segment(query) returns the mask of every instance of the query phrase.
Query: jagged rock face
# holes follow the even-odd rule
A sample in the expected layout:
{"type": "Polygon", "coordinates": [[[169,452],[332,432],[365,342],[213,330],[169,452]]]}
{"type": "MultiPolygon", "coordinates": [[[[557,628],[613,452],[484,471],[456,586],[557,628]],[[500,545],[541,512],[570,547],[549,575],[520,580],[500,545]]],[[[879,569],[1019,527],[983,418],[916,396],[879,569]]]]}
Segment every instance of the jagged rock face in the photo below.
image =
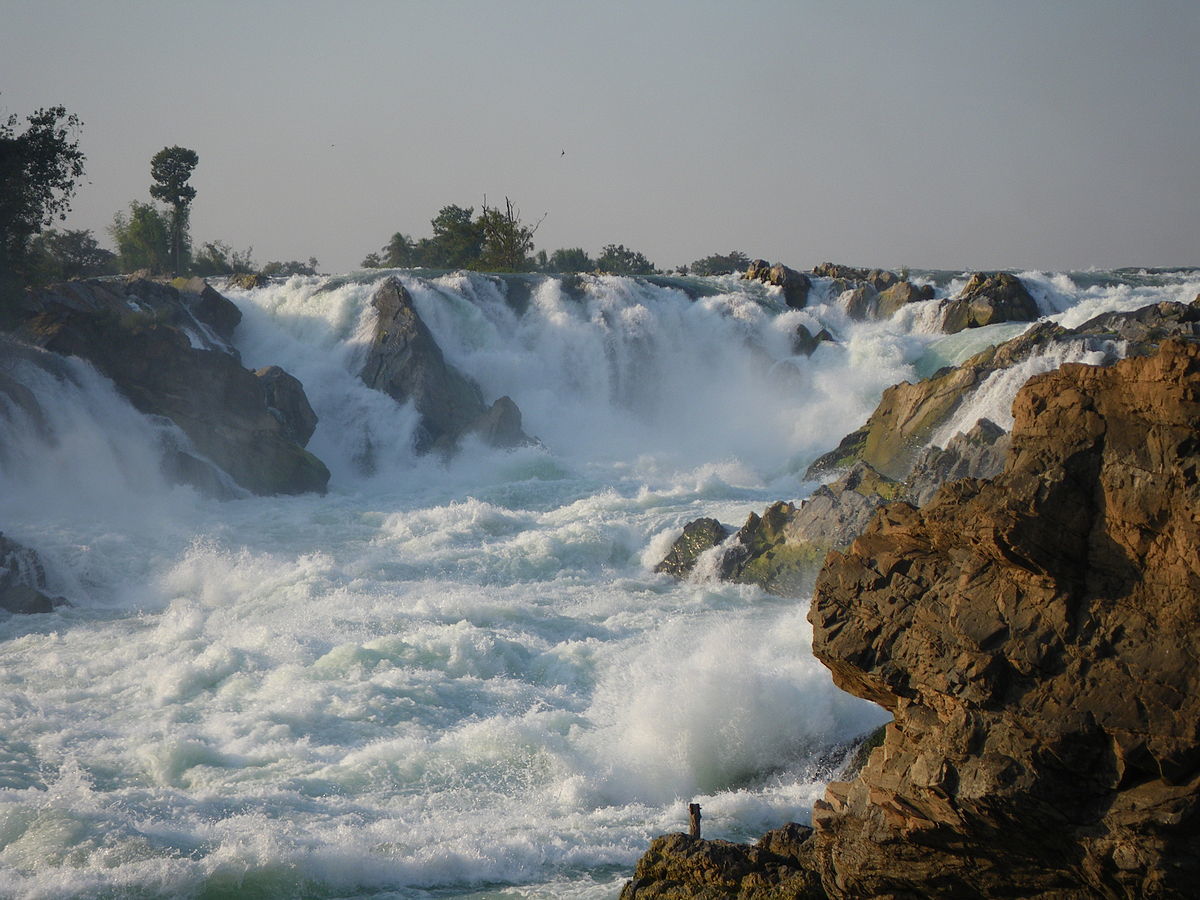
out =
{"type": "Polygon", "coordinates": [[[989,420],[981,418],[970,431],[958,434],[948,442],[946,448],[928,447],[917,457],[907,481],[906,500],[919,507],[927,503],[942,484],[962,478],[990,479],[1002,471],[1010,443],[1009,434],[989,420]]]}
{"type": "Polygon", "coordinates": [[[278,366],[268,366],[254,371],[263,387],[265,399],[269,410],[281,424],[287,437],[302,447],[307,445],[319,421],[309,402],[300,381],[278,366]]]}
{"type": "Polygon", "coordinates": [[[533,442],[520,428],[520,412],[508,397],[501,398],[490,409],[484,402],[478,385],[446,361],[432,334],[419,316],[409,293],[397,279],[393,277],[386,280],[374,294],[371,301],[378,313],[373,340],[360,378],[369,386],[386,393],[401,403],[412,402],[421,416],[421,431],[416,440],[416,450],[422,453],[435,450],[450,454],[464,434],[474,432],[495,446],[510,447],[533,442]]]}
{"type": "Polygon", "coordinates": [[[975,273],[958,297],[945,303],[942,308],[942,330],[947,333],[956,333],[967,328],[979,327],[1004,321],[1035,321],[1040,315],[1037,304],[1017,277],[1005,272],[991,273],[975,273]]]}
{"type": "Polygon", "coordinates": [[[800,310],[806,306],[809,292],[811,288],[811,281],[806,275],[779,263],[772,265],[761,259],[752,260],[743,277],[744,279],[753,280],[780,287],[788,307],[800,310]]]}
{"type": "Polygon", "coordinates": [[[1104,369],[1071,364],[1031,380],[1017,396],[1011,451],[1004,472],[991,482],[959,481],[944,488],[921,511],[905,504],[888,505],[845,554],[833,554],[818,580],[811,610],[815,651],[843,688],[888,707],[896,718],[856,782],[832,785],[814,813],[815,835],[805,848],[831,896],[921,895],[976,896],[1190,896],[1200,874],[1200,858],[1193,852],[1200,821],[1200,670],[1195,651],[1200,619],[1200,345],[1171,341],[1155,357],[1130,359],[1104,369]]]}
{"type": "Polygon", "coordinates": [[[935,291],[931,285],[925,285],[917,286],[908,281],[901,281],[882,291],[878,296],[876,303],[876,315],[880,318],[889,318],[907,304],[932,299],[935,291]]]}
{"type": "MultiPolygon", "coordinates": [[[[268,410],[263,385],[220,340],[221,317],[209,324],[198,318],[204,294],[194,294],[194,304],[170,286],[148,281],[116,282],[89,281],[66,283],[28,296],[25,319],[16,336],[54,353],[77,356],[93,364],[140,412],[170,418],[187,436],[198,451],[225,471],[240,487],[257,494],[290,494],[324,490],[330,475],[323,463],[289,438],[283,425],[268,410]]],[[[198,460],[181,461],[174,450],[170,470],[181,475],[203,468],[198,460]]],[[[222,308],[210,298],[208,310],[222,308]]],[[[210,482],[202,479],[196,484],[203,490],[210,482]]]]}
{"type": "Polygon", "coordinates": [[[812,273],[819,277],[827,277],[844,284],[839,286],[842,290],[852,287],[855,282],[865,283],[878,292],[884,292],[901,281],[900,277],[896,273],[885,270],[856,268],[829,262],[825,262],[813,268],[812,273]]]}

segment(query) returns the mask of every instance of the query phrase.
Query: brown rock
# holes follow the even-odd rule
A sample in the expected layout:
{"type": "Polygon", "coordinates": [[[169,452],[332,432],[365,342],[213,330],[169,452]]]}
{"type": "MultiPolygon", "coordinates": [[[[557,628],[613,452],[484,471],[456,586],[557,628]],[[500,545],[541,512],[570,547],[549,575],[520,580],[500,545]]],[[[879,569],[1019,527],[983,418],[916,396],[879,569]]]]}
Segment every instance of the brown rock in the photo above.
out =
{"type": "Polygon", "coordinates": [[[772,265],[761,259],[754,259],[743,276],[744,279],[755,280],[781,288],[787,305],[791,308],[800,309],[806,305],[811,282],[806,275],[779,263],[772,265]]]}
{"type": "Polygon", "coordinates": [[[1035,321],[1040,314],[1036,303],[1018,277],[1005,272],[981,273],[974,274],[958,298],[946,301],[942,309],[942,330],[947,333],[954,333],[970,328],[1008,321],[1035,321]]]}
{"type": "Polygon", "coordinates": [[[888,505],[845,554],[834,554],[818,580],[811,610],[815,650],[844,689],[883,704],[896,718],[857,781],[832,785],[814,813],[816,833],[807,846],[830,895],[1061,896],[1190,896],[1200,872],[1200,859],[1190,852],[1200,811],[1200,669],[1193,651],[1200,617],[1200,414],[1200,345],[1171,341],[1155,357],[1126,360],[1106,369],[1072,365],[1031,380],[1017,396],[1012,451],[1003,474],[989,482],[955,481],[919,511],[904,504],[888,505]]]}

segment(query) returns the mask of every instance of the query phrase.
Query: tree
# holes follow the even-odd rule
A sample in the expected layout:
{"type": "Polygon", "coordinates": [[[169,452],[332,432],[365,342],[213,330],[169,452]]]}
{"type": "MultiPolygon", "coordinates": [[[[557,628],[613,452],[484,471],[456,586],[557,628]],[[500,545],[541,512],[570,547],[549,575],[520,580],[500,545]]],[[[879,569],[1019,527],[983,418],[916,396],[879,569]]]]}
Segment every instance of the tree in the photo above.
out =
{"type": "Polygon", "coordinates": [[[641,253],[626,248],[622,245],[610,245],[605,246],[596,261],[596,266],[599,271],[610,274],[625,275],[650,275],[655,273],[655,266],[641,253]]]}
{"type": "Polygon", "coordinates": [[[37,280],[46,282],[113,274],[117,271],[117,261],[114,253],[101,247],[90,230],[68,230],[60,231],[49,229],[36,236],[30,243],[30,256],[37,274],[37,280]]]}
{"type": "Polygon", "coordinates": [[[271,276],[287,276],[296,275],[309,276],[316,275],[319,264],[316,258],[311,256],[306,263],[294,260],[286,262],[272,261],[267,263],[262,269],[260,274],[271,276]]]}
{"type": "Polygon", "coordinates": [[[14,281],[29,275],[29,240],[57,219],[65,219],[78,180],[84,173],[84,154],[79,150],[77,134],[82,124],[77,116],[67,113],[63,106],[41,108],[27,116],[24,131],[17,133],[19,118],[14,114],[0,121],[0,277],[14,281]]]}
{"type": "Polygon", "coordinates": [[[528,271],[533,268],[529,255],[533,249],[533,236],[542,220],[529,227],[522,223],[519,212],[506,196],[504,210],[487,206],[486,198],[477,224],[483,235],[482,249],[477,266],[485,271],[506,272],[528,271]]]}
{"type": "Polygon", "coordinates": [[[194,274],[202,276],[239,274],[255,272],[256,268],[252,259],[252,246],[241,253],[234,251],[228,243],[219,240],[204,243],[199,252],[193,256],[191,270],[194,274]]]}
{"type": "Polygon", "coordinates": [[[748,256],[740,251],[734,250],[724,255],[716,254],[694,261],[689,268],[692,274],[706,276],[721,275],[743,271],[749,266],[750,260],[748,256]]]}
{"type": "Polygon", "coordinates": [[[431,221],[433,237],[419,242],[418,246],[421,264],[435,268],[472,268],[479,259],[483,244],[483,234],[479,224],[472,220],[473,207],[463,208],[456,205],[447,205],[431,221]]]}
{"type": "Polygon", "coordinates": [[[198,163],[198,155],[192,150],[178,146],[164,147],[151,159],[151,174],[155,183],[150,188],[151,196],[169,205],[171,209],[170,234],[174,274],[178,275],[181,270],[181,258],[187,237],[189,208],[197,190],[186,183],[198,163]]]}
{"type": "Polygon", "coordinates": [[[596,262],[581,248],[559,248],[552,253],[543,267],[544,271],[554,273],[565,273],[590,272],[597,268],[596,262]]]}
{"type": "Polygon", "coordinates": [[[145,269],[154,274],[161,274],[167,271],[171,262],[170,224],[167,215],[153,204],[131,201],[128,215],[118,212],[108,230],[116,245],[120,271],[128,273],[145,269]]]}

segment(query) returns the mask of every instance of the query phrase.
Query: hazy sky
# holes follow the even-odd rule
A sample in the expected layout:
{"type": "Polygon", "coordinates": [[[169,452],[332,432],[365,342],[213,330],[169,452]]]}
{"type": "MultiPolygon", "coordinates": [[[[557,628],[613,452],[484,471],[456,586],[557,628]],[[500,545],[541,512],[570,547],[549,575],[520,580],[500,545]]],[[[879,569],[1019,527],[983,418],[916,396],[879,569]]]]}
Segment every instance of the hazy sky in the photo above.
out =
{"type": "Polygon", "coordinates": [[[114,213],[148,197],[150,157],[175,143],[198,151],[192,238],[253,247],[255,261],[317,257],[327,272],[350,269],[396,231],[424,237],[439,207],[514,200],[527,221],[547,214],[534,240],[540,249],[625,243],[665,268],[730,248],[805,268],[823,260],[875,266],[1063,268],[1200,264],[1200,2],[1140,0],[848,0],[773,2],[509,0],[505,2],[282,2],[0,0],[0,113],[24,115],[40,106],[62,104],[82,118],[87,174],[65,227],[92,229],[105,240],[114,213]]]}

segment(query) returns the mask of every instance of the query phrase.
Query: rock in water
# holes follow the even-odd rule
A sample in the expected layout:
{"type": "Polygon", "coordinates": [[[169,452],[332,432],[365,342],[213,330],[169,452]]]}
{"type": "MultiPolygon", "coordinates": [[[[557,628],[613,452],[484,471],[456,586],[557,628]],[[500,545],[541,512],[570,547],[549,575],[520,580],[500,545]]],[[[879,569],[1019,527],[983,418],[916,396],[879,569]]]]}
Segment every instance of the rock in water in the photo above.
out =
{"type": "Polygon", "coordinates": [[[805,307],[812,282],[806,275],[780,263],[771,265],[761,258],[752,261],[742,277],[748,280],[755,280],[781,288],[787,307],[800,309],[805,307]]]}
{"type": "Polygon", "coordinates": [[[416,310],[411,296],[397,278],[391,276],[377,289],[371,301],[378,313],[374,336],[360,377],[368,386],[386,393],[401,403],[412,402],[421,416],[421,429],[415,448],[422,453],[436,450],[451,453],[461,437],[473,430],[495,446],[509,447],[533,441],[520,430],[520,412],[509,398],[488,409],[477,384],[445,360],[441,349],[416,310]]]}
{"type": "Polygon", "coordinates": [[[700,555],[704,552],[720,544],[729,535],[730,530],[716,519],[704,516],[686,524],[680,537],[676,540],[667,556],[654,568],[655,572],[668,574],[678,578],[684,578],[693,570],[700,555]]]}
{"type": "Polygon", "coordinates": [[[1036,303],[1018,277],[1005,272],[988,273],[976,272],[957,298],[946,301],[942,309],[942,330],[947,333],[955,333],[966,329],[1007,321],[1035,321],[1040,314],[1036,303]]]}
{"type": "Polygon", "coordinates": [[[269,410],[283,426],[287,437],[302,447],[306,446],[318,423],[318,419],[309,402],[300,381],[278,366],[268,366],[254,371],[263,387],[266,401],[269,410]]]}
{"type": "Polygon", "coordinates": [[[69,605],[65,599],[46,595],[46,576],[41,560],[36,552],[0,534],[0,610],[16,613],[27,614],[49,612],[58,606],[69,605]]]}
{"type": "MultiPolygon", "coordinates": [[[[268,409],[262,384],[220,337],[234,318],[218,296],[205,298],[205,290],[182,294],[171,286],[141,279],[127,282],[92,280],[55,285],[27,296],[17,336],[54,353],[77,356],[90,362],[141,412],[170,418],[187,436],[196,450],[225,471],[239,486],[256,494],[290,494],[324,490],[331,474],[321,461],[294,442],[268,409]],[[198,317],[207,314],[212,325],[198,317]]],[[[204,468],[196,458],[184,466],[173,449],[168,470],[182,475],[204,468]]],[[[205,490],[207,480],[195,484],[205,490]]]]}

